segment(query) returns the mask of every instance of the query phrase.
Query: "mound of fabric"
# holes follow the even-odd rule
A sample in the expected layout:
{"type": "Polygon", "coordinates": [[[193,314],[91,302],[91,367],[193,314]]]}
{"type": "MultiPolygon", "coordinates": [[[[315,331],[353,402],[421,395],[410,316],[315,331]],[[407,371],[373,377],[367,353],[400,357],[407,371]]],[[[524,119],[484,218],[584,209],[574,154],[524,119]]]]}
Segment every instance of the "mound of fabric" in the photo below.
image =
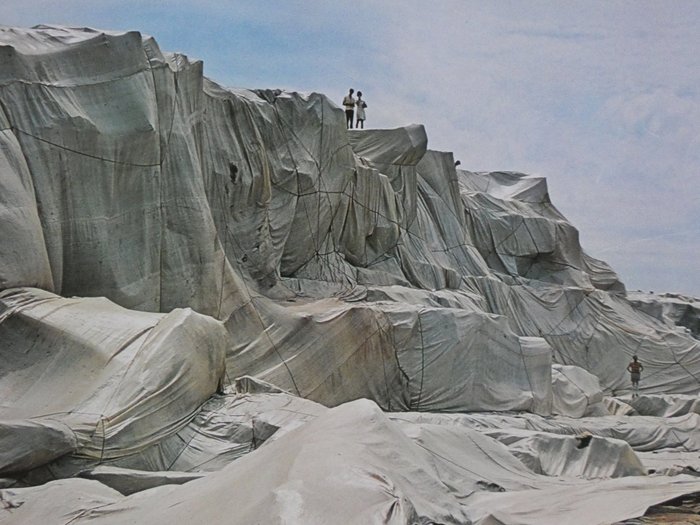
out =
{"type": "Polygon", "coordinates": [[[74,523],[126,523],[166,522],[175,524],[197,522],[270,523],[367,523],[379,520],[390,525],[421,522],[450,523],[557,524],[566,516],[567,524],[605,524],[642,514],[648,506],[700,489],[699,478],[681,475],[672,478],[635,476],[591,480],[542,476],[531,471],[499,442],[470,428],[391,420],[370,401],[358,401],[322,411],[310,420],[220,470],[182,484],[169,484],[125,497],[97,481],[70,479],[53,482],[34,488],[1,490],[0,497],[12,511],[0,512],[0,521],[60,523],[69,519],[74,523]]]}
{"type": "Polygon", "coordinates": [[[0,37],[6,57],[0,76],[0,142],[2,236],[13,249],[0,252],[0,287],[37,286],[63,296],[104,297],[126,308],[167,313],[176,308],[191,308],[224,321],[234,341],[227,351],[230,376],[259,375],[293,392],[331,405],[366,396],[388,409],[464,410],[519,409],[548,412],[545,366],[527,353],[536,346],[544,354],[545,340],[556,363],[582,367],[598,377],[603,391],[629,388],[625,368],[632,353],[638,353],[646,369],[640,386],[647,392],[697,393],[700,362],[697,341],[631,308],[615,273],[606,264],[588,257],[580,246],[576,229],[552,206],[544,179],[511,172],[475,173],[455,169],[452,153],[430,151],[423,126],[347,132],[342,111],[322,94],[289,93],[277,90],[227,90],[202,76],[202,63],[162,52],[152,38],[138,34],[39,26],[32,29],[3,28],[0,37]],[[503,374],[473,386],[490,394],[451,397],[443,392],[452,377],[426,369],[440,355],[452,360],[453,376],[468,376],[473,350],[498,356],[502,345],[524,360],[503,366],[503,374]],[[396,336],[409,343],[408,350],[395,345],[396,336]],[[323,373],[304,374],[322,362],[323,373]],[[332,297],[352,306],[324,302],[332,297]],[[413,335],[402,334],[405,319],[413,335]],[[438,335],[444,323],[450,337],[438,335]]]}
{"type": "Polygon", "coordinates": [[[678,309],[646,312],[630,303],[616,272],[581,249],[577,230],[553,207],[545,179],[512,172],[476,173],[456,169],[452,153],[429,150],[426,130],[418,124],[391,130],[346,131],[342,110],[322,94],[223,88],[202,75],[202,63],[161,51],[155,41],[138,33],[40,26],[32,29],[0,28],[0,351],[0,488],[0,522],[224,522],[331,522],[562,523],[605,523],[642,514],[648,505],[700,489],[695,478],[674,475],[692,470],[699,445],[697,398],[700,387],[700,341],[675,325],[678,309]],[[629,399],[627,364],[635,353],[643,364],[640,397],[629,399]],[[665,473],[646,477],[644,469],[665,473]]]}
{"type": "Polygon", "coordinates": [[[10,289],[0,293],[0,359],[3,363],[0,378],[0,474],[26,471],[69,453],[102,461],[134,454],[185,426],[205,401],[224,384],[225,352],[228,334],[220,322],[187,309],[164,314],[129,311],[104,299],[66,299],[38,289],[10,289]]]}

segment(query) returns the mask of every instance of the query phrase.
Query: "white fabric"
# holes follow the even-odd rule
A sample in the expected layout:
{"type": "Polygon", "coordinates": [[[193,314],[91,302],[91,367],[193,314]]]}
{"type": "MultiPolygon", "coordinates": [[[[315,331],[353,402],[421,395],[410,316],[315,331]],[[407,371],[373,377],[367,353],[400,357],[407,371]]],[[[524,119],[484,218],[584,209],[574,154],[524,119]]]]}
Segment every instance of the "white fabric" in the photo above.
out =
{"type": "Polygon", "coordinates": [[[628,293],[628,298],[633,306],[643,312],[671,326],[677,326],[682,330],[687,330],[696,338],[700,337],[700,299],[672,293],[659,294],[636,291],[628,293]]]}
{"type": "MultiPolygon", "coordinates": [[[[230,377],[250,374],[302,396],[331,405],[359,397],[372,397],[385,409],[438,410],[443,411],[513,409],[548,414],[551,409],[551,350],[542,338],[518,337],[509,330],[504,318],[475,310],[414,306],[403,303],[347,303],[328,299],[287,307],[285,318],[259,302],[257,310],[263,323],[270,326],[262,338],[246,341],[229,356],[228,368],[230,377]]],[[[235,328],[241,331],[242,323],[234,323],[235,328]]]]}
{"type": "Polygon", "coordinates": [[[696,395],[642,395],[632,398],[628,398],[624,401],[629,404],[638,415],[666,417],[680,416],[693,413],[700,414],[700,396],[696,395]]]}
{"type": "Polygon", "coordinates": [[[500,414],[492,413],[476,414],[407,413],[391,415],[397,419],[419,423],[425,423],[464,427],[487,431],[498,429],[514,429],[577,436],[587,433],[592,435],[625,441],[636,451],[648,451],[672,448],[683,450],[700,450],[700,414],[691,414],[670,418],[647,416],[600,416],[581,418],[569,418],[565,417],[547,418],[533,414],[500,414]]]}
{"type": "MultiPolygon", "coordinates": [[[[560,523],[567,508],[566,523],[609,522],[637,515],[648,505],[700,489],[696,480],[681,476],[626,476],[595,483],[576,478],[641,473],[630,451],[699,450],[700,344],[669,311],[656,320],[629,303],[616,272],[581,249],[576,228],[551,204],[545,179],[512,172],[476,173],[455,169],[453,154],[429,150],[424,126],[347,132],[342,109],[321,94],[224,88],[202,76],[202,63],[162,53],[152,38],[126,33],[41,26],[33,29],[0,28],[0,361],[0,472],[5,482],[38,485],[2,491],[3,501],[22,506],[0,508],[1,522],[218,522],[234,516],[242,522],[405,522],[560,523]],[[644,364],[640,398],[598,403],[603,393],[617,397],[630,389],[626,365],[634,353],[644,364]],[[94,480],[46,481],[86,470],[124,491],[168,484],[125,497],[94,480]],[[483,433],[495,431],[505,440],[528,430],[517,451],[483,433]],[[587,453],[571,447],[583,431],[594,435],[587,453]],[[179,487],[169,484],[189,479],[181,470],[202,476],[179,487]],[[220,393],[239,379],[239,395],[220,393]],[[538,455],[540,475],[524,465],[538,455]],[[530,413],[490,414],[482,411],[526,411],[530,413]]],[[[678,454],[656,462],[682,471],[689,458],[678,454]]]]}
{"type": "Polygon", "coordinates": [[[602,405],[603,399],[603,394],[597,377],[579,367],[554,364],[552,368],[553,413],[571,417],[581,417],[591,414],[597,410],[607,413],[602,405]]]}
{"type": "Polygon", "coordinates": [[[30,420],[0,420],[0,474],[6,474],[21,473],[43,465],[57,458],[76,451],[78,447],[78,439],[69,426],[61,422],[48,419],[32,419],[30,420]]]}
{"type": "Polygon", "coordinates": [[[52,445],[49,450],[68,452],[71,444],[79,456],[101,460],[130,455],[185,426],[203,402],[223,384],[225,348],[228,340],[227,333],[220,322],[187,309],[161,314],[129,311],[104,299],[65,299],[50,293],[34,289],[11,289],[0,293],[0,360],[3,372],[0,379],[0,420],[30,420],[36,423],[13,424],[12,434],[20,446],[16,455],[21,456],[22,442],[37,439],[60,439],[66,444],[59,448],[52,445]],[[62,432],[58,437],[50,437],[59,428],[68,427],[75,438],[62,432]],[[40,429],[45,428],[44,437],[37,438],[40,429]],[[38,420],[47,422],[37,429],[38,420]]]}
{"type": "Polygon", "coordinates": [[[551,476],[580,477],[590,479],[645,475],[646,471],[642,463],[628,443],[619,439],[605,438],[584,433],[578,436],[570,436],[551,433],[522,430],[505,429],[486,431],[485,434],[507,445],[509,450],[534,472],[551,476]]]}
{"type": "MultiPolygon", "coordinates": [[[[21,257],[2,251],[5,285],[39,285],[62,295],[105,296],[123,307],[165,312],[185,306],[225,321],[237,340],[227,362],[235,363],[237,350],[268,358],[265,365],[237,366],[231,376],[270,371],[266,378],[295,393],[294,367],[279,356],[298,356],[310,346],[301,338],[270,341],[264,326],[298,327],[302,308],[273,305],[268,299],[339,296],[361,299],[364,287],[399,286],[418,289],[414,298],[407,294],[401,299],[415,305],[429,291],[474,294],[479,310],[504,315],[515,337],[544,337],[558,363],[580,366],[598,376],[604,391],[629,389],[624,367],[636,350],[647,368],[641,383],[642,392],[696,393],[700,367],[697,341],[649,320],[612,291],[623,290],[612,270],[584,255],[575,230],[549,201],[545,180],[514,173],[477,174],[455,169],[452,154],[427,150],[427,137],[423,126],[346,133],[342,112],[323,95],[225,89],[201,77],[202,65],[179,55],[165,56],[152,39],[135,34],[44,27],[31,30],[5,29],[0,37],[11,49],[0,90],[6,112],[9,174],[5,178],[14,204],[1,207],[14,218],[3,222],[3,235],[21,250],[21,257]],[[61,109],[42,113],[23,103],[27,95],[61,109]]],[[[385,375],[371,372],[363,384],[345,382],[339,390],[335,378],[333,392],[299,384],[297,392],[333,404],[365,395],[388,407],[385,375]]],[[[316,340],[347,338],[349,333],[372,333],[385,325],[383,309],[370,306],[354,318],[352,332],[341,315],[315,326],[316,340]]],[[[339,373],[349,354],[343,351],[323,365],[339,373]]],[[[498,408],[523,406],[516,398],[498,408]]],[[[307,306],[314,320],[322,306],[307,306]]],[[[338,348],[359,347],[349,339],[338,348]]],[[[406,403],[394,398],[392,409],[406,403]]]]}
{"type": "MultiPolygon", "coordinates": [[[[16,195],[19,183],[28,191],[12,204],[28,218],[19,229],[15,220],[3,224],[3,243],[11,240],[24,257],[11,265],[11,285],[46,287],[62,295],[107,296],[125,307],[164,311],[187,306],[211,315],[225,312],[238,292],[218,240],[205,192],[187,101],[194,90],[201,89],[201,64],[173,58],[173,69],[154,43],[135,32],[116,34],[95,31],[42,28],[33,30],[7,29],[0,31],[0,43],[13,46],[0,69],[0,94],[10,127],[1,136],[10,145],[9,154],[16,158],[20,151],[27,164],[10,160],[10,173],[2,177],[16,195]],[[43,236],[36,231],[37,213],[43,229],[43,236]],[[45,272],[47,255],[51,276],[45,272]],[[228,289],[225,294],[218,293],[223,285],[228,289]],[[37,246],[44,239],[45,247],[37,246]]],[[[2,250],[1,261],[13,254],[2,250]]]]}
{"type": "Polygon", "coordinates": [[[0,108],[0,175],[0,224],[2,224],[2,242],[3,248],[0,252],[0,289],[21,285],[38,286],[51,291],[54,287],[45,240],[35,200],[35,189],[24,157],[16,136],[12,133],[1,105],[0,108]]]}
{"type": "Polygon", "coordinates": [[[78,474],[80,478],[95,480],[125,495],[131,494],[159,486],[174,484],[178,485],[186,483],[193,480],[202,478],[204,474],[198,474],[174,472],[145,471],[106,466],[99,466],[91,469],[83,471],[78,474]]]}
{"type": "Polygon", "coordinates": [[[75,523],[107,524],[168,522],[172,524],[233,522],[238,523],[374,523],[401,524],[422,522],[451,523],[494,523],[493,518],[502,524],[549,523],[605,524],[642,514],[647,507],[700,489],[700,481],[692,476],[658,477],[629,477],[589,480],[569,478],[566,482],[531,472],[499,442],[470,429],[391,421],[371,402],[358,401],[325,411],[313,420],[252,452],[221,470],[182,485],[169,484],[125,497],[95,482],[72,480],[53,482],[37,488],[2,490],[0,496],[16,509],[0,513],[0,519],[52,523],[70,515],[75,523]]]}

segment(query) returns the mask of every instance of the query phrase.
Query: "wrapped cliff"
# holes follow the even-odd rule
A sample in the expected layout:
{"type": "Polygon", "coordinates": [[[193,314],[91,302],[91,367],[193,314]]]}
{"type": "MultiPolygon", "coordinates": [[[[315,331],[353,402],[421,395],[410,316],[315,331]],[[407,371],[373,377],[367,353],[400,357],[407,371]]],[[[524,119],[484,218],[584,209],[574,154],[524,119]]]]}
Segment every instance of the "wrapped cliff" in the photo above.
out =
{"type": "Polygon", "coordinates": [[[582,521],[597,515],[606,523],[643,513],[647,506],[700,489],[692,476],[650,476],[636,452],[670,448],[697,454],[700,340],[632,306],[614,270],[582,251],[576,230],[551,203],[545,179],[512,172],[475,173],[456,169],[452,153],[429,150],[426,130],[418,124],[390,130],[346,131],[343,112],[323,94],[223,88],[202,75],[202,63],[161,51],[154,39],[139,34],[42,26],[0,29],[0,481],[0,522],[105,522],[368,523],[558,523],[561,510],[579,504],[582,521]],[[614,398],[630,390],[626,366],[634,353],[645,365],[640,399],[614,398]],[[580,454],[576,439],[583,430],[595,436],[595,454],[580,454]],[[559,501],[561,506],[537,507],[532,493],[559,501]],[[595,508],[613,494],[618,502],[605,513],[595,508]]]}

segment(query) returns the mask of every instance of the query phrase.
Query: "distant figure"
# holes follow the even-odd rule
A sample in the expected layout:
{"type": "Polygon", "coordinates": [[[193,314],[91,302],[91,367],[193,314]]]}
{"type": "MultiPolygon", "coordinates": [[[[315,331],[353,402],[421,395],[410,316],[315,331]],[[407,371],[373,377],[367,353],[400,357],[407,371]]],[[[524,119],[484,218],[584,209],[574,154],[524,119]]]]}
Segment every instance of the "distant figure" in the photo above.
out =
{"type": "Polygon", "coordinates": [[[357,120],[356,123],[356,128],[364,129],[365,113],[365,109],[367,106],[366,102],[362,98],[362,92],[358,90],[357,95],[357,100],[356,105],[357,109],[356,116],[357,120]]]}
{"type": "Polygon", "coordinates": [[[346,125],[348,129],[353,129],[354,108],[356,101],[354,97],[353,98],[354,89],[350,88],[348,95],[345,96],[343,100],[343,106],[345,107],[346,119],[346,125]]]}
{"type": "Polygon", "coordinates": [[[460,160],[456,160],[458,161],[455,161],[454,166],[457,167],[461,165],[461,161],[460,160]]]}
{"type": "Polygon", "coordinates": [[[639,382],[642,370],[644,369],[642,365],[638,360],[638,356],[634,355],[633,360],[627,367],[627,371],[631,373],[631,380],[633,388],[633,397],[638,397],[639,382]]]}

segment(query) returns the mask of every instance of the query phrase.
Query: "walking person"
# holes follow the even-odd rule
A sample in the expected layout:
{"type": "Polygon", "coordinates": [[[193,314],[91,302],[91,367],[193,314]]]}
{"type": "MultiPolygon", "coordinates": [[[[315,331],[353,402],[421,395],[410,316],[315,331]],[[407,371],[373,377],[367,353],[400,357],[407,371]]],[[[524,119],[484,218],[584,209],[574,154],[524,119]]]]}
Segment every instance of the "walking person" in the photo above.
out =
{"type": "Polygon", "coordinates": [[[362,98],[362,92],[358,90],[357,94],[357,98],[356,105],[357,109],[356,114],[356,119],[357,119],[355,128],[359,129],[364,129],[365,113],[365,109],[367,106],[366,102],[362,98]]]}
{"type": "Polygon", "coordinates": [[[639,385],[639,381],[641,376],[641,372],[644,368],[642,364],[638,360],[638,358],[635,354],[633,357],[633,361],[629,363],[627,367],[627,371],[630,372],[633,389],[633,398],[638,396],[639,385]]]}
{"type": "Polygon", "coordinates": [[[345,96],[343,100],[343,105],[345,109],[346,119],[346,127],[349,129],[353,129],[354,109],[356,101],[354,97],[353,98],[354,89],[350,88],[348,95],[345,96]]]}

